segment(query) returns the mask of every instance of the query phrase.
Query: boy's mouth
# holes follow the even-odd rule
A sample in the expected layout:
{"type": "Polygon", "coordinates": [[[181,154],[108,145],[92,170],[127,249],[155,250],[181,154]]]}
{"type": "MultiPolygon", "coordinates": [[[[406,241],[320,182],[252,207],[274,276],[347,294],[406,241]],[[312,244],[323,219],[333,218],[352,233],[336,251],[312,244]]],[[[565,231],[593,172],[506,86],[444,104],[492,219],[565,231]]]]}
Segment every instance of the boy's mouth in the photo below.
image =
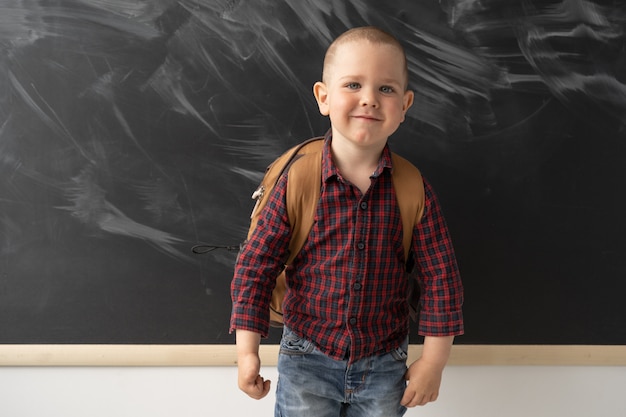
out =
{"type": "Polygon", "coordinates": [[[359,114],[357,115],[353,115],[352,117],[356,119],[367,121],[378,121],[382,120],[372,115],[366,114],[359,114]]]}

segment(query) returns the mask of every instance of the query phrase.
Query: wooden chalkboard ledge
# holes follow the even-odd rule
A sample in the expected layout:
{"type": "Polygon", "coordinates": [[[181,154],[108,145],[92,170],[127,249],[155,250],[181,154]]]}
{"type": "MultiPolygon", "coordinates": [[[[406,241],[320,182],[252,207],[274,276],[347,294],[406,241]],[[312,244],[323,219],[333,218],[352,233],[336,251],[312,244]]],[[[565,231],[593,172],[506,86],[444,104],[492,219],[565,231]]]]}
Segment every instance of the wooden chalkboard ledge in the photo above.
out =
{"type": "MultiPolygon", "coordinates": [[[[236,365],[235,345],[68,345],[0,344],[0,366],[232,366],[236,365]]],[[[493,365],[598,366],[626,366],[626,346],[584,345],[454,345],[449,364],[476,366],[493,365]]],[[[278,345],[261,345],[261,361],[266,366],[275,366],[278,349],[278,345]]],[[[409,351],[409,361],[418,357],[421,351],[421,345],[411,345],[409,351]]]]}

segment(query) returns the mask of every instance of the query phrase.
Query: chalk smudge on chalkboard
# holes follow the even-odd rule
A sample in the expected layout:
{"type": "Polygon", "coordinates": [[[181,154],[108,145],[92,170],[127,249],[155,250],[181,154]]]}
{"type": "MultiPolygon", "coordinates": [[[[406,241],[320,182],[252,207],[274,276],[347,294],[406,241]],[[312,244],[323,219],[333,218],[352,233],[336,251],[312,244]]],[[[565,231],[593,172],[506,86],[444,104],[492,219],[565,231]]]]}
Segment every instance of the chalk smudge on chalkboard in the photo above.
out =
{"type": "Polygon", "coordinates": [[[508,2],[450,2],[447,11],[452,27],[462,35],[476,55],[496,65],[501,69],[513,91],[548,98],[554,98],[579,116],[591,122],[610,123],[617,127],[626,125],[626,88],[623,75],[626,71],[626,64],[622,58],[626,23],[626,9],[583,0],[565,0],[552,2],[537,2],[525,1],[515,4],[508,2]]]}
{"type": "Polygon", "coordinates": [[[14,89],[23,100],[41,120],[47,126],[60,137],[66,140],[74,146],[79,152],[83,156],[90,162],[94,162],[87,154],[77,139],[73,137],[72,133],[64,124],[63,120],[59,118],[53,107],[41,96],[34,85],[30,85],[32,92],[27,91],[27,89],[17,78],[11,71],[8,71],[8,77],[14,89]]]}
{"type": "MultiPolygon", "coordinates": [[[[72,178],[73,184],[67,187],[65,191],[67,197],[74,205],[59,208],[68,211],[82,223],[97,230],[115,235],[124,236],[143,240],[171,256],[184,259],[186,257],[172,245],[183,241],[169,233],[152,228],[134,221],[127,216],[119,209],[106,199],[106,192],[96,183],[92,169],[87,168],[76,177],[72,178]]],[[[171,194],[159,195],[159,187],[149,187],[143,186],[140,191],[149,202],[148,208],[155,214],[155,207],[153,203],[157,203],[159,214],[163,210],[162,201],[172,204],[171,194]]]]}
{"type": "Polygon", "coordinates": [[[599,120],[608,120],[601,113],[605,113],[621,123],[626,125],[626,85],[616,77],[620,76],[624,80],[623,76],[626,66],[619,67],[615,65],[619,60],[619,55],[623,53],[626,19],[624,15],[613,14],[613,10],[591,2],[571,0],[551,6],[545,6],[542,13],[530,17],[526,32],[520,39],[520,48],[530,64],[541,77],[555,97],[581,117],[599,120]]]}

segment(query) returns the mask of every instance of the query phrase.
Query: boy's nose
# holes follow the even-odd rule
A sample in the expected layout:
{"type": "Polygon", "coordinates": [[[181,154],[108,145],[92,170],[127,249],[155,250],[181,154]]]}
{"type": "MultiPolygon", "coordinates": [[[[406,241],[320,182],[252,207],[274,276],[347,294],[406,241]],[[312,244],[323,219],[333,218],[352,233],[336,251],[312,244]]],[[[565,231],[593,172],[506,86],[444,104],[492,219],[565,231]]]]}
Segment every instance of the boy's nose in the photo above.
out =
{"type": "Polygon", "coordinates": [[[364,90],[361,95],[360,102],[361,106],[365,107],[369,106],[374,107],[378,107],[378,101],[375,93],[371,91],[364,90]]]}

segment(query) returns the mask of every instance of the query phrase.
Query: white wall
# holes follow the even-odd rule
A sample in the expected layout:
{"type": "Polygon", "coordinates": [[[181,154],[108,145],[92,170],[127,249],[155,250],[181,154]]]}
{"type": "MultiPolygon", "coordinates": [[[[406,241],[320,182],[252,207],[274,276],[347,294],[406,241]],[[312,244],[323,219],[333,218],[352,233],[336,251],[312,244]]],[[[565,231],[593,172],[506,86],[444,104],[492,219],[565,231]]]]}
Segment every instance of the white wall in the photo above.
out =
{"type": "MultiPolygon", "coordinates": [[[[159,368],[137,367],[6,367],[0,369],[0,416],[5,417],[143,417],[185,417],[248,416],[261,417],[273,415],[273,396],[260,401],[250,400],[236,389],[236,369],[231,367],[163,367],[159,368]]],[[[438,417],[626,417],[626,367],[615,367],[449,366],[446,370],[439,401],[422,408],[410,410],[406,416],[438,417]]],[[[276,381],[276,368],[266,368],[263,375],[276,381]]]]}

